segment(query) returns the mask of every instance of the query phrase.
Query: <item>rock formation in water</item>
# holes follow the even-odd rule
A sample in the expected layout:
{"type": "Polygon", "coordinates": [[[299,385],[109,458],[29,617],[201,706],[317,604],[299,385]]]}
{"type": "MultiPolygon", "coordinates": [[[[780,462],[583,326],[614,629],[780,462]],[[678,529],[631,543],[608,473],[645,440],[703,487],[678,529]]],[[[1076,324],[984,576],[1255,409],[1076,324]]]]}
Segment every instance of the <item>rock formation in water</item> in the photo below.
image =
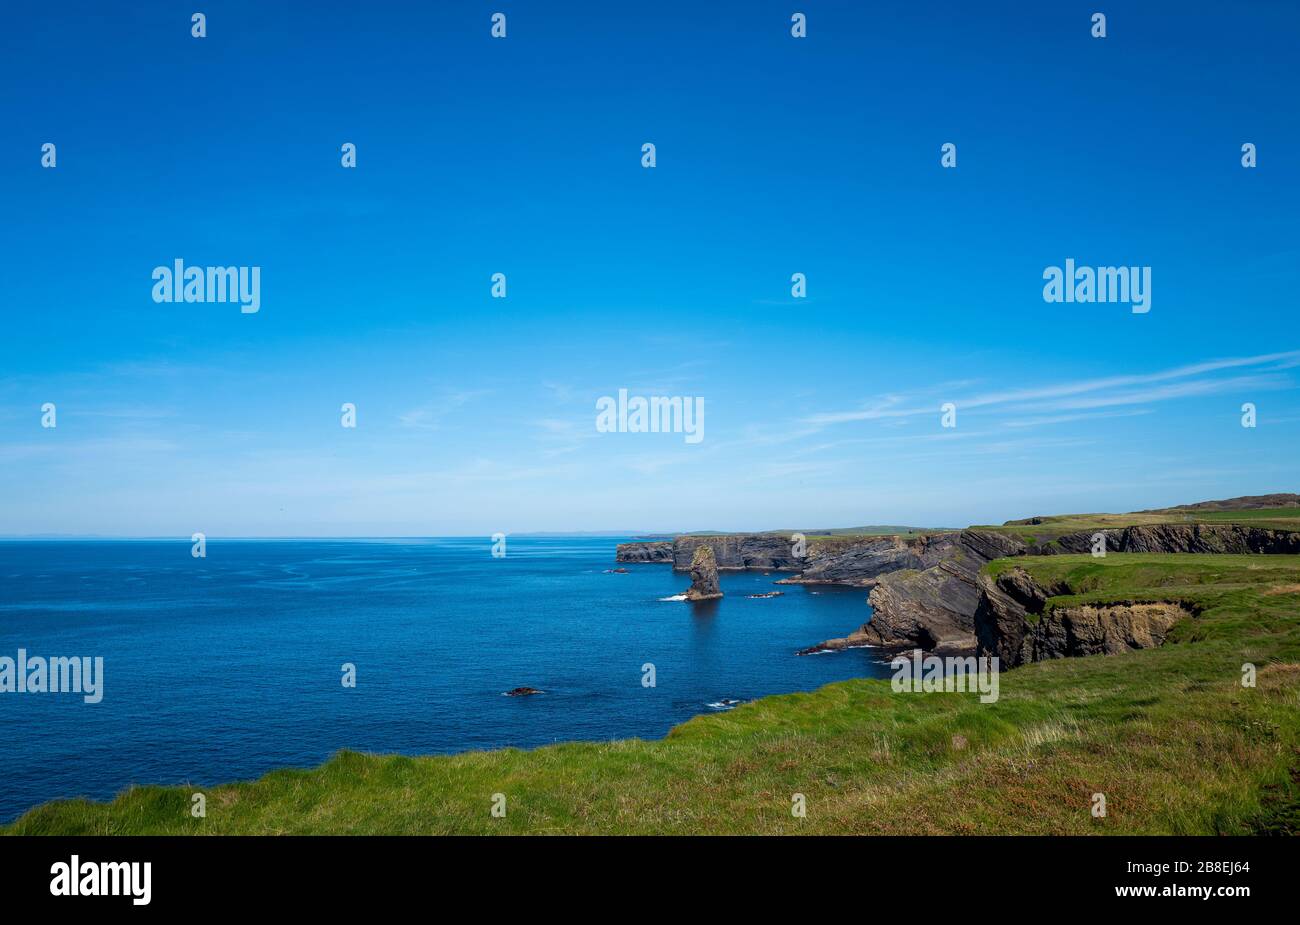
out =
{"type": "Polygon", "coordinates": [[[702,544],[696,547],[690,567],[691,585],[685,594],[688,601],[701,601],[717,599],[723,596],[719,586],[718,568],[713,550],[708,544],[702,544]]]}
{"type": "Polygon", "coordinates": [[[794,538],[779,534],[679,537],[670,542],[620,544],[617,554],[619,562],[671,562],[678,571],[692,568],[698,550],[706,547],[714,553],[719,568],[780,570],[796,572],[780,583],[827,583],[869,588],[872,619],[850,634],[803,650],[811,652],[865,645],[947,651],[973,651],[976,647],[975,612],[981,598],[979,571],[992,559],[1023,555],[1047,555],[1090,552],[1094,533],[1104,533],[1108,552],[1300,553],[1300,532],[1227,524],[1161,524],[1074,532],[1030,547],[1012,533],[981,529],[909,535],[809,537],[802,557],[795,555],[794,538]]]}
{"type": "Polygon", "coordinates": [[[981,596],[974,616],[979,655],[999,657],[1001,668],[1010,668],[1036,661],[1096,654],[1110,654],[1162,645],[1173,625],[1191,614],[1191,609],[1174,602],[1127,602],[1061,607],[1047,607],[1048,598],[1072,592],[1064,583],[1043,586],[1020,567],[1014,567],[995,577],[979,575],[981,596]]]}
{"type": "Polygon", "coordinates": [[[520,686],[512,689],[504,693],[505,696],[514,697],[538,695],[546,692],[542,690],[527,686],[520,686]]]}

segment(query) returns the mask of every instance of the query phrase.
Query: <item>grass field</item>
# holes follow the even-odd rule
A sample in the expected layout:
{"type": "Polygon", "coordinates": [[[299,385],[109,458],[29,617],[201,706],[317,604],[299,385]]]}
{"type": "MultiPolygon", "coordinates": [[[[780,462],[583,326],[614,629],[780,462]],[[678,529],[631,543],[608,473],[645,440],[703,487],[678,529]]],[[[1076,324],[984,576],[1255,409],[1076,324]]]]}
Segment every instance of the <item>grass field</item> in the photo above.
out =
{"type": "Polygon", "coordinates": [[[342,753],[317,769],[276,771],[257,781],[205,788],[207,817],[190,816],[192,787],[136,787],[107,804],[68,800],[36,808],[5,830],[12,834],[245,833],[1254,833],[1300,831],[1300,556],[1109,555],[1104,558],[1061,556],[1014,560],[1040,578],[1065,580],[1075,595],[1057,601],[1178,600],[1194,604],[1199,616],[1175,627],[1171,641],[1160,649],[1034,664],[1002,674],[999,701],[982,705],[974,693],[892,693],[888,681],[862,680],[829,685],[815,692],[765,698],[725,714],[696,717],[657,741],[632,740],[418,758],[342,753]],[[1244,662],[1259,666],[1256,687],[1241,686],[1244,662]],[[1106,794],[1107,815],[1096,819],[1090,811],[1094,793],[1106,794]],[[493,793],[506,795],[505,818],[491,816],[493,793]],[[806,818],[791,815],[795,793],[806,795],[806,818]]]}
{"type": "Polygon", "coordinates": [[[971,528],[1012,534],[1031,544],[1048,542],[1065,534],[1103,529],[1116,529],[1131,526],[1145,526],[1161,524],[1240,524],[1267,529],[1300,530],[1300,507],[1264,509],[1224,511],[1177,511],[1144,513],[1060,515],[1034,518],[1038,523],[1031,524],[1026,521],[1012,521],[1002,525],[988,525],[971,528]]]}
{"type": "Polygon", "coordinates": [[[1287,508],[1197,513],[1195,522],[1210,523],[1240,523],[1272,529],[1295,530],[1300,528],[1300,507],[1287,508]]]}

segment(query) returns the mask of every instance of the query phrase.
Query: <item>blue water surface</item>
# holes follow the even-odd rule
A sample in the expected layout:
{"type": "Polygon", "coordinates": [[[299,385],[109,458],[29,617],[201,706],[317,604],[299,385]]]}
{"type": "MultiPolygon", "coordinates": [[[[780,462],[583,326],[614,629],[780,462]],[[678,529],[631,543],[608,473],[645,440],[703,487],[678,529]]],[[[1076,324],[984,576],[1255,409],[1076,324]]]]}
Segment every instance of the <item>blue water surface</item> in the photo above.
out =
{"type": "Polygon", "coordinates": [[[274,768],[316,765],[340,749],[417,754],[629,737],[660,738],[674,725],[731,701],[797,691],[852,677],[888,677],[882,655],[869,648],[798,658],[797,649],[856,629],[870,614],[863,589],[772,585],[781,573],[723,572],[724,600],[698,605],[662,599],[684,591],[689,579],[666,565],[628,565],[629,574],[613,574],[615,538],[509,538],[505,558],[493,558],[488,538],[408,540],[208,540],[206,558],[192,558],[190,541],[0,541],[0,656],[103,656],[105,677],[103,702],[87,705],[79,695],[0,693],[0,820],[9,821],[38,802],[75,795],[105,800],[131,784],[209,784],[256,777],[274,768]],[[523,684],[547,691],[543,696],[505,698],[502,692],[523,684]],[[341,685],[343,663],[356,665],[356,688],[341,685]],[[641,684],[646,662],[655,665],[656,687],[641,684]],[[745,595],[779,589],[783,597],[750,600],[745,595]]]}

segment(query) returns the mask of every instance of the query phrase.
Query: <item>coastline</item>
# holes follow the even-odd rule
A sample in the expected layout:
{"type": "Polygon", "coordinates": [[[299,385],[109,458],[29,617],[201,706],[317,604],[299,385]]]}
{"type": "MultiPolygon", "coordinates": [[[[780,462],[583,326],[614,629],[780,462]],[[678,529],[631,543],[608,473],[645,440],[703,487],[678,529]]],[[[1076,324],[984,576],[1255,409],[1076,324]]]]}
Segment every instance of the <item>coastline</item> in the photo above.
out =
{"type": "MultiPolygon", "coordinates": [[[[434,755],[343,749],[317,767],[284,768],[211,788],[136,786],[107,801],[59,800],[34,806],[2,830],[9,834],[78,831],[209,832],[292,831],[645,831],[665,826],[663,794],[687,790],[694,820],[707,832],[769,831],[766,813],[700,813],[738,786],[748,802],[786,778],[831,800],[864,799],[883,785],[897,814],[863,820],[852,814],[814,831],[887,831],[915,809],[916,774],[937,775],[936,782],[1017,760],[1029,748],[1049,767],[1059,757],[1106,766],[1136,748],[1164,770],[1139,784],[1164,791],[1189,770],[1197,778],[1188,799],[1205,805],[1206,817],[1247,829],[1290,811],[1289,758],[1271,745],[1300,739],[1300,723],[1286,698],[1300,677],[1300,554],[1290,553],[1300,534],[1257,524],[1295,518],[1299,509],[1234,515],[1252,523],[1109,524],[1086,538],[1103,543],[1104,553],[1074,551],[1083,538],[1075,516],[1049,540],[1027,543],[1021,523],[916,537],[839,538],[813,554],[813,567],[778,579],[771,559],[724,573],[733,590],[720,623],[715,600],[702,605],[658,597],[649,611],[666,625],[711,634],[721,627],[753,630],[758,619],[788,635],[789,595],[773,602],[762,589],[829,572],[844,580],[816,582],[871,595],[937,572],[974,588],[978,601],[972,617],[978,654],[1003,660],[1002,700],[986,705],[954,693],[901,696],[882,678],[833,681],[802,692],[750,698],[740,691],[713,692],[661,737],[603,737],[527,747],[453,749],[434,755]],[[533,807],[524,822],[484,827],[475,807],[484,787],[512,787],[512,792],[533,807]],[[1190,740],[1225,749],[1225,768],[1246,748],[1251,757],[1246,778],[1217,780],[1221,768],[1181,754],[1190,740]],[[569,793],[573,778],[607,782],[626,809],[602,820],[583,820],[581,807],[601,798],[594,792],[569,793]],[[794,740],[827,762],[826,771],[857,761],[862,771],[829,792],[815,784],[818,762],[784,757],[794,740]],[[172,812],[198,791],[237,812],[192,823],[172,812]],[[406,820],[398,794],[410,791],[450,808],[431,821],[406,820]],[[1236,679],[1243,658],[1260,662],[1263,696],[1243,702],[1236,679]],[[1246,744],[1233,732],[1244,720],[1275,732],[1246,744]],[[311,791],[312,819],[285,816],[305,788],[311,791]],[[1141,715],[1101,705],[1134,697],[1150,705],[1141,715]],[[970,563],[972,550],[1014,549],[1013,555],[970,563]],[[756,771],[735,781],[720,770],[740,762],[756,771]],[[1162,716],[1158,740],[1147,742],[1152,711],[1162,716]],[[927,554],[938,559],[925,569],[898,567],[927,554]],[[1227,810],[1215,794],[1244,786],[1227,810]],[[362,806],[380,807],[370,822],[352,816],[362,806]],[[632,771],[657,768],[649,788],[632,771]],[[889,567],[870,576],[845,569],[889,567]]],[[[584,571],[563,565],[555,573],[626,601],[638,598],[637,580],[680,591],[681,574],[673,569],[610,569],[591,561],[584,571]]],[[[882,631],[859,631],[801,650],[831,659],[799,659],[786,647],[783,664],[834,664],[857,648],[881,657],[909,646],[881,644],[882,631]]],[[[563,687],[521,676],[519,691],[548,691],[545,697],[492,698],[522,708],[561,704],[563,687]]],[[[1183,831],[1157,808],[1113,823],[1115,831],[1183,831]]],[[[985,792],[1014,832],[1042,831],[996,793],[985,792]]],[[[556,557],[523,555],[514,567],[556,569],[556,557]]],[[[952,831],[960,822],[932,805],[935,831],[952,831]]],[[[912,652],[958,652],[933,635],[912,652]]],[[[846,615],[861,611],[862,598],[839,595],[846,615]]],[[[1050,831],[1075,832],[1064,814],[1050,821],[1050,831]]],[[[686,544],[694,557],[714,538],[692,537],[686,544]]],[[[550,627],[556,614],[545,608],[537,626],[550,627]]],[[[744,551],[744,542],[729,538],[722,549],[744,551]]],[[[373,585],[374,571],[367,563],[361,588],[373,585]]],[[[929,614],[919,612],[914,626],[926,631],[929,614]]],[[[1001,788],[975,777],[968,786],[1001,788]]]]}
{"type": "Polygon", "coordinates": [[[885,680],[843,680],[806,693],[771,696],[677,725],[663,739],[560,743],[533,750],[506,749],[417,758],[344,752],[315,769],[275,771],[256,780],[206,788],[208,817],[193,819],[187,811],[195,788],[136,787],[109,803],[65,801],[37,807],[3,830],[6,834],[209,833],[394,834],[509,833],[961,833],[977,825],[989,834],[1249,834],[1284,826],[1298,793],[1290,780],[1300,728],[1292,700],[1300,678],[1300,596],[1269,593],[1300,578],[1300,555],[1258,558],[1117,554],[1096,565],[1086,556],[1043,557],[1021,563],[1045,581],[1060,573],[1072,584],[1103,569],[1111,599],[1127,599],[1154,566],[1184,579],[1172,592],[1199,600],[1200,615],[1176,628],[1172,644],[1128,653],[1036,662],[1003,674],[999,700],[983,704],[974,693],[897,694],[885,680]],[[1243,651],[1260,662],[1257,687],[1244,699],[1238,678],[1243,651]],[[1114,811],[1100,820],[1087,812],[1089,788],[1111,792],[1114,811]],[[812,812],[796,822],[788,814],[789,793],[805,793],[812,812]],[[1256,635],[1239,635],[1242,608],[1256,614],[1256,635]],[[505,794],[510,810],[498,819],[489,809],[493,793],[505,794]],[[1201,582],[1208,569],[1229,578],[1221,585],[1201,582]],[[1140,778],[1129,773],[1134,761],[1145,768],[1140,778]],[[1173,791],[1177,802],[1152,798],[1173,791]],[[1240,585],[1247,574],[1263,584],[1240,585]],[[1243,736],[1242,728],[1273,731],[1243,736]]]}

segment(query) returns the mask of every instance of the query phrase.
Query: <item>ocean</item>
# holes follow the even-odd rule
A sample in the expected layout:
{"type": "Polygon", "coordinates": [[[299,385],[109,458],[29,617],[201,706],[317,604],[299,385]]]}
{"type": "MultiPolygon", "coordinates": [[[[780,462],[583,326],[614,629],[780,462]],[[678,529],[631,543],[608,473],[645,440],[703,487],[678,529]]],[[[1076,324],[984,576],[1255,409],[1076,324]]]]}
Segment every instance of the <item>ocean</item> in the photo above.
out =
{"type": "Polygon", "coordinates": [[[772,585],[782,573],[722,573],[723,600],[703,605],[665,599],[685,590],[690,579],[666,565],[626,565],[629,574],[613,574],[616,538],[508,538],[505,557],[493,558],[490,538],[381,540],[207,540],[206,558],[193,558],[189,540],[0,541],[0,657],[103,657],[102,701],[89,704],[78,694],[0,692],[0,821],[10,821],[35,804],[62,797],[110,798],[131,784],[206,785],[257,777],[276,768],[316,765],[340,749],[416,755],[513,746],[527,748],[572,739],[657,738],[691,717],[765,695],[810,690],[840,679],[889,676],[882,654],[866,648],[799,658],[796,650],[852,631],[870,615],[863,589],[772,585]],[[508,698],[503,692],[522,685],[542,689],[542,695],[508,698]],[[344,663],[355,666],[355,688],[343,685],[344,663]],[[770,600],[745,597],[773,589],[786,593],[770,600]],[[642,684],[653,664],[654,687],[642,684]]]}

